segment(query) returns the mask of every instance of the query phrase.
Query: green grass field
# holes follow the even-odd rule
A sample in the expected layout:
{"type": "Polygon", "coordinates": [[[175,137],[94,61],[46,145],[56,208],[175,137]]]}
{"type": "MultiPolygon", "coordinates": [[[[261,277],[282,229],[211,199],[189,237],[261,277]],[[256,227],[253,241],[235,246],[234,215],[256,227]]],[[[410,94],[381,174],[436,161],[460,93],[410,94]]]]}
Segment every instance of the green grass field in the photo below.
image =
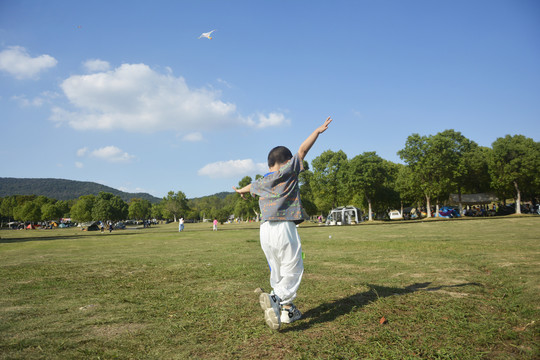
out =
{"type": "Polygon", "coordinates": [[[258,241],[258,224],[220,226],[218,232],[211,232],[212,224],[187,224],[184,233],[178,233],[176,224],[162,225],[149,229],[116,231],[112,233],[84,232],[76,229],[0,231],[0,359],[54,359],[58,358],[121,359],[356,359],[538,359],[540,355],[540,216],[484,219],[366,224],[346,227],[328,227],[305,224],[299,228],[305,254],[305,273],[296,303],[305,317],[275,333],[267,327],[254,290],[259,287],[267,289],[269,271],[258,241]],[[389,320],[384,324],[379,323],[382,316],[389,320]]]}

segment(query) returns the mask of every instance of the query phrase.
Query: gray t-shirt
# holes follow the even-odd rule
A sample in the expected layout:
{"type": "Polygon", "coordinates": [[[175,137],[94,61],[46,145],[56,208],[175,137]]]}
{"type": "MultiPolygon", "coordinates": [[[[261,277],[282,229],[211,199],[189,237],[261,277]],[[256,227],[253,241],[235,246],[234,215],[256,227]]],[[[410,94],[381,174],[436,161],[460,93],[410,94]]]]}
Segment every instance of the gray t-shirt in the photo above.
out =
{"type": "Polygon", "coordinates": [[[252,183],[251,190],[252,194],[260,196],[259,201],[263,221],[293,221],[296,223],[300,223],[308,218],[303,209],[301,204],[298,177],[299,173],[304,170],[302,162],[298,153],[276,172],[270,173],[252,183]]]}

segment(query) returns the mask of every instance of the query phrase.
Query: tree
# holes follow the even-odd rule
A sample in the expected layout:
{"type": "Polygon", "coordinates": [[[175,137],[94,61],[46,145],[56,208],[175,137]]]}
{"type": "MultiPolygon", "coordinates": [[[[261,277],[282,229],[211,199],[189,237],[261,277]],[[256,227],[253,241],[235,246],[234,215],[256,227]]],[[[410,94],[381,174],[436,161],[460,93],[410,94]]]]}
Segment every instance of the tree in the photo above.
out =
{"type": "Polygon", "coordinates": [[[128,215],[130,219],[148,219],[151,215],[152,204],[148,200],[137,198],[132,198],[129,204],[128,211],[128,215]]]}
{"type": "Polygon", "coordinates": [[[348,161],[347,156],[342,150],[335,152],[328,150],[317,157],[312,161],[313,175],[311,186],[316,204],[319,210],[327,212],[340,205],[344,205],[349,201],[351,197],[346,190],[344,185],[346,178],[348,161]]]}
{"type": "Polygon", "coordinates": [[[29,221],[33,223],[41,220],[41,208],[38,202],[34,201],[28,201],[23,204],[16,207],[14,211],[14,215],[17,220],[25,221],[29,221]]]}
{"type": "Polygon", "coordinates": [[[415,133],[409,136],[406,141],[404,149],[398,151],[398,155],[410,168],[408,183],[416,184],[420,188],[426,200],[427,216],[431,218],[431,199],[436,193],[435,189],[430,185],[434,182],[434,176],[432,172],[431,166],[428,166],[429,146],[428,137],[419,135],[415,133]]]}
{"type": "Polygon", "coordinates": [[[367,203],[368,207],[368,220],[373,221],[372,212],[372,203],[376,195],[381,189],[387,175],[387,170],[384,163],[384,160],[374,152],[365,152],[362,154],[356,156],[350,160],[348,166],[347,181],[346,185],[348,190],[351,194],[360,193],[367,203]]]}
{"type": "Polygon", "coordinates": [[[317,206],[315,204],[313,192],[311,184],[313,177],[313,172],[309,170],[309,165],[307,161],[303,159],[303,165],[304,171],[300,172],[299,176],[300,194],[301,202],[304,209],[308,215],[312,216],[317,214],[318,212],[317,206]]]}
{"type": "Polygon", "coordinates": [[[92,209],[92,220],[109,220],[116,221],[126,219],[128,215],[128,207],[127,203],[118,196],[116,196],[111,193],[104,192],[100,192],[96,198],[95,202],[92,209]]]}
{"type": "Polygon", "coordinates": [[[433,136],[428,137],[417,134],[413,134],[408,137],[404,148],[397,153],[411,168],[412,179],[421,189],[426,199],[427,207],[427,216],[431,218],[431,200],[435,198],[437,201],[437,211],[440,199],[447,199],[452,191],[460,188],[459,184],[463,182],[466,174],[465,164],[463,160],[463,155],[470,147],[470,141],[454,130],[446,130],[433,136]]]}
{"type": "Polygon", "coordinates": [[[392,209],[401,208],[401,212],[403,213],[403,206],[397,186],[397,180],[400,167],[404,165],[394,163],[383,159],[383,165],[385,169],[385,177],[381,187],[379,187],[375,195],[375,199],[376,201],[373,208],[376,213],[384,212],[386,214],[392,209]]]}
{"type": "Polygon", "coordinates": [[[516,202],[516,213],[521,214],[521,205],[522,193],[533,194],[538,194],[540,181],[540,143],[533,140],[522,135],[507,135],[503,138],[498,138],[492,145],[492,150],[489,162],[489,170],[492,181],[492,185],[501,196],[506,197],[514,197],[516,202]]]}
{"type": "Polygon", "coordinates": [[[151,214],[152,218],[157,219],[163,219],[163,204],[161,203],[154,203],[156,204],[152,204],[151,210],[151,214]]]}
{"type": "Polygon", "coordinates": [[[60,200],[55,203],[55,205],[58,209],[60,213],[60,217],[69,217],[70,210],[73,205],[75,201],[76,200],[72,200],[64,201],[60,200]]]}
{"type": "Polygon", "coordinates": [[[87,222],[93,220],[92,211],[96,198],[94,195],[84,195],[80,196],[76,203],[75,203],[71,209],[71,217],[79,222],[87,222]]]}
{"type": "Polygon", "coordinates": [[[462,180],[462,189],[468,193],[483,193],[491,191],[491,180],[489,172],[489,159],[491,155],[491,148],[479,146],[477,144],[473,143],[470,150],[464,154],[463,159],[466,169],[466,173],[462,180]]]}
{"type": "MultiPolygon", "coordinates": [[[[236,196],[238,200],[234,207],[234,212],[237,217],[245,218],[244,216],[248,218],[255,215],[258,221],[260,214],[260,210],[258,201],[258,197],[251,196],[251,194],[246,194],[243,199],[238,195],[236,196]]],[[[252,178],[246,175],[238,184],[238,188],[242,188],[252,183],[252,178]]],[[[256,179],[263,177],[257,174],[256,179]]]]}
{"type": "Polygon", "coordinates": [[[163,209],[167,211],[174,219],[175,223],[177,221],[177,217],[189,210],[187,199],[185,194],[181,191],[174,193],[173,191],[169,191],[166,198],[165,196],[162,201],[163,205],[163,209]]]}
{"type": "Polygon", "coordinates": [[[2,199],[2,203],[0,205],[0,216],[8,218],[8,222],[9,221],[13,218],[14,218],[14,210],[17,205],[17,203],[16,196],[9,196],[2,199]]]}
{"type": "Polygon", "coordinates": [[[47,203],[41,206],[41,219],[45,221],[50,220],[57,220],[62,217],[63,213],[61,208],[56,205],[56,203],[47,203]]]}
{"type": "Polygon", "coordinates": [[[416,204],[423,201],[424,195],[421,188],[417,185],[417,179],[414,174],[410,166],[403,165],[399,165],[395,186],[401,200],[401,201],[411,205],[416,204]]]}

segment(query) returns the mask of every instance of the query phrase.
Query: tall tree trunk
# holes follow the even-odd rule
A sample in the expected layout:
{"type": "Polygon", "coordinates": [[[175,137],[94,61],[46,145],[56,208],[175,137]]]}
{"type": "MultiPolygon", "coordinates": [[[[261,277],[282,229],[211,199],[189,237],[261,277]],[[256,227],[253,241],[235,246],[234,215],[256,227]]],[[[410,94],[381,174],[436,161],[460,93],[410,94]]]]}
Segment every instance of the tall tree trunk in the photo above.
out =
{"type": "Polygon", "coordinates": [[[427,218],[431,218],[431,208],[430,197],[426,195],[426,200],[427,206],[426,210],[427,218]]]}
{"type": "Polygon", "coordinates": [[[518,185],[516,181],[514,181],[514,186],[516,190],[516,214],[521,214],[521,194],[518,185]]]}
{"type": "Polygon", "coordinates": [[[372,206],[371,199],[368,198],[367,201],[368,199],[368,221],[372,221],[373,220],[372,215],[372,206]]]}
{"type": "Polygon", "coordinates": [[[436,206],[435,217],[439,217],[439,199],[437,196],[436,202],[436,206]]]}
{"type": "Polygon", "coordinates": [[[463,211],[462,200],[462,196],[461,189],[458,190],[459,206],[459,214],[461,215],[463,211]]]}

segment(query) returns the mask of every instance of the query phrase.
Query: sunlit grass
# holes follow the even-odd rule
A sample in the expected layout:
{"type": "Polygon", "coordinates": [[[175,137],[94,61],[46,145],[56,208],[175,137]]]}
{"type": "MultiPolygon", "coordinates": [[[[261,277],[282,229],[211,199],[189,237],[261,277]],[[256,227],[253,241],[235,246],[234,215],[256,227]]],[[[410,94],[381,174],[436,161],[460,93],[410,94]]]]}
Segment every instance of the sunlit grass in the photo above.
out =
{"type": "Polygon", "coordinates": [[[258,224],[223,225],[213,233],[211,224],[186,224],[185,232],[179,233],[175,224],[161,225],[153,228],[106,233],[84,232],[76,229],[0,231],[0,358],[148,358],[301,358],[366,358],[531,359],[539,357],[539,312],[540,217],[508,217],[468,221],[438,221],[333,227],[304,224],[299,230],[305,254],[305,273],[296,304],[304,313],[304,319],[274,332],[266,327],[254,288],[268,288],[268,268],[258,242],[258,224]],[[389,321],[379,324],[382,316],[389,321]]]}

